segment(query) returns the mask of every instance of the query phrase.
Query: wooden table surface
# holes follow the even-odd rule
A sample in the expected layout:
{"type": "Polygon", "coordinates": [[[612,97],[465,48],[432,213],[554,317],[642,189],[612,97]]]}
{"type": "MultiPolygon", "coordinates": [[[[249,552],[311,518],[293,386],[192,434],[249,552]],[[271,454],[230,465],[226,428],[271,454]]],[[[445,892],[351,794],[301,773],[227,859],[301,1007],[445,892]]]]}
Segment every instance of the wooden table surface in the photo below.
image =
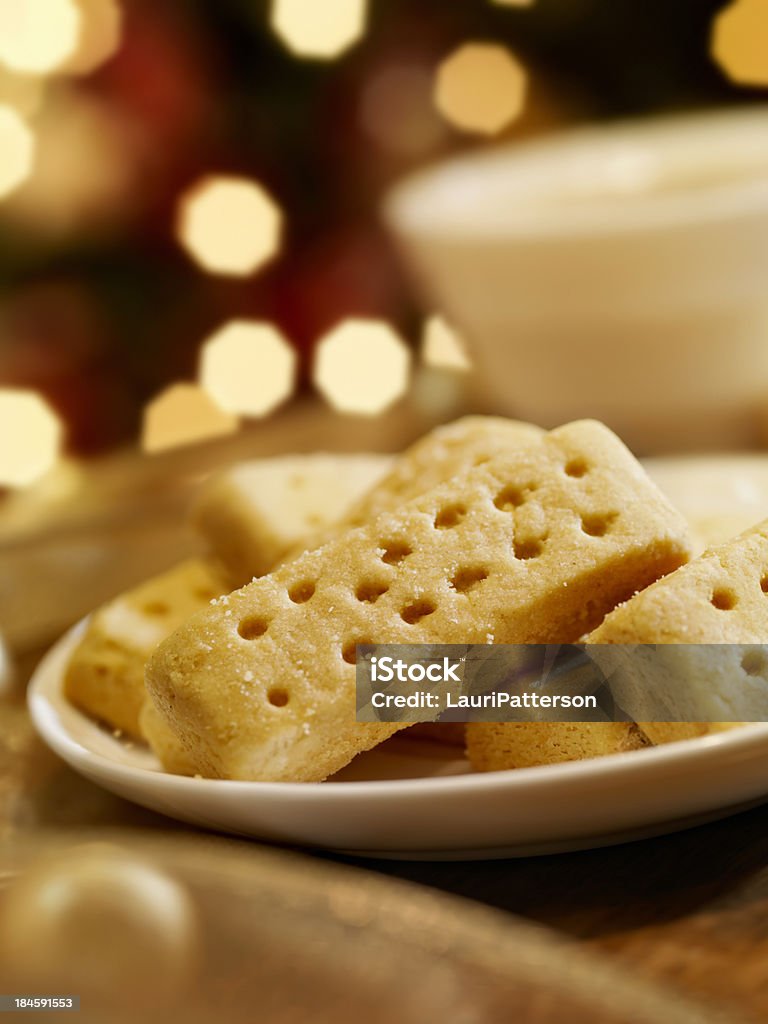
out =
{"type": "MultiPolygon", "coordinates": [[[[768,1020],[768,810],[765,806],[673,835],[598,850],[533,858],[470,862],[407,862],[335,857],[329,859],[413,881],[488,904],[564,932],[589,948],[614,957],[636,976],[663,982],[702,1003],[725,1010],[725,1020],[768,1020]]],[[[116,826],[148,830],[182,830],[186,827],[118,799],[75,775],[41,744],[34,733],[18,692],[14,699],[0,699],[0,844],[11,835],[43,829],[79,829],[89,826],[116,826]]]]}
{"type": "Polygon", "coordinates": [[[713,823],[668,836],[597,850],[525,859],[478,862],[425,863],[347,861],[475,899],[567,933],[590,948],[611,954],[633,972],[675,986],[697,1000],[729,1007],[736,1014],[763,1021],[768,1020],[768,805],[713,823]]]}

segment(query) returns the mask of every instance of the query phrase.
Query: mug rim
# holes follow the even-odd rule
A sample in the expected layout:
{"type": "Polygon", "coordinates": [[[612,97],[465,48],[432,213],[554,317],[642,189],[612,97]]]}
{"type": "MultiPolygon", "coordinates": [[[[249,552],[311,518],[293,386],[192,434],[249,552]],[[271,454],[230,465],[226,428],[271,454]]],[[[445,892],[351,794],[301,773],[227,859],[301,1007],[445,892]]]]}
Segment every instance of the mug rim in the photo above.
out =
{"type": "Polygon", "coordinates": [[[415,172],[394,186],[383,203],[384,218],[397,233],[458,242],[548,242],[587,237],[644,236],[664,230],[701,232],[726,227],[753,227],[755,219],[768,214],[768,103],[741,108],[717,108],[690,114],[668,114],[565,129],[518,143],[506,143],[444,160],[415,172]],[[722,174],[708,181],[667,188],[658,176],[676,169],[679,176],[685,163],[693,176],[701,165],[694,160],[698,151],[703,159],[715,152],[722,174]],[[574,170],[580,185],[594,173],[598,185],[587,198],[564,194],[565,187],[574,185],[574,170]],[[612,192],[608,183],[619,167],[612,192]]]}

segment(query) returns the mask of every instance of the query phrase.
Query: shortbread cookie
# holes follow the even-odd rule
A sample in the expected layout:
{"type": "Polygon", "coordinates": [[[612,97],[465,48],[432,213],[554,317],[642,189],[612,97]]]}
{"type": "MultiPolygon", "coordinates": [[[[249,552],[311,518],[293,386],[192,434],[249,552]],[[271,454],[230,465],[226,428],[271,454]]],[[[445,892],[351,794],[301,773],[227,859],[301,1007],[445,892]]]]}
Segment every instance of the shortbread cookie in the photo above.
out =
{"type": "Polygon", "coordinates": [[[301,539],[288,555],[287,560],[298,557],[306,550],[321,546],[334,538],[341,530],[365,525],[379,514],[396,510],[405,503],[450,480],[460,473],[492,456],[498,456],[528,442],[540,440],[546,432],[531,424],[501,417],[469,416],[434,429],[412,445],[393,461],[390,471],[353,503],[342,520],[301,539]]]}
{"type": "Polygon", "coordinates": [[[539,441],[546,432],[531,424],[501,417],[469,416],[434,429],[406,450],[394,463],[390,471],[351,508],[343,521],[346,527],[364,525],[378,514],[396,509],[401,505],[451,480],[457,474],[491,457],[497,457],[523,444],[539,441]]]}
{"type": "Polygon", "coordinates": [[[634,723],[624,722],[511,722],[507,723],[478,722],[467,725],[467,757],[475,771],[489,771],[513,769],[585,759],[641,748],[648,745],[648,741],[634,723]]]}
{"type": "Polygon", "coordinates": [[[620,441],[600,423],[584,422],[568,425],[512,451],[482,457],[482,463],[413,501],[303,556],[223,599],[182,626],[154,655],[147,668],[147,685],[159,710],[182,740],[200,773],[223,778],[310,781],[323,779],[401,727],[399,723],[358,724],[355,720],[355,645],[362,643],[523,643],[572,642],[599,623],[616,603],[679,565],[687,556],[687,528],[620,441]]]}
{"type": "Polygon", "coordinates": [[[590,643],[587,648],[609,682],[614,701],[636,722],[655,743],[695,736],[722,730],[726,723],[736,724],[751,720],[768,720],[768,646],[725,643],[597,644],[590,643]]]}
{"type": "Polygon", "coordinates": [[[748,721],[768,720],[768,646],[721,643],[711,644],[688,643],[636,644],[590,644],[587,649],[608,680],[614,700],[630,718],[638,722],[645,733],[655,743],[699,736],[748,721]]]}
{"type": "Polygon", "coordinates": [[[156,646],[185,620],[231,588],[231,584],[215,566],[203,560],[190,560],[124,594],[94,613],[83,637],[72,656],[65,675],[65,694],[73,704],[104,723],[133,737],[141,737],[139,715],[145,699],[144,672],[146,661],[156,646]]]}
{"type": "Polygon", "coordinates": [[[337,523],[357,500],[373,486],[391,466],[391,458],[383,455],[327,455],[322,454],[278,457],[251,461],[234,466],[206,485],[193,512],[193,520],[210,547],[240,586],[270,571],[289,550],[297,546],[303,550],[308,536],[337,523]]]}
{"type": "Polygon", "coordinates": [[[195,774],[195,767],[180,740],[157,710],[148,695],[144,702],[139,718],[142,735],[166,771],[172,774],[190,776],[195,774]]]}
{"type": "Polygon", "coordinates": [[[611,680],[613,691],[625,710],[640,722],[649,736],[658,735],[665,716],[677,720],[666,733],[681,739],[684,725],[700,727],[699,718],[710,718],[707,731],[714,731],[725,723],[768,718],[768,574],[768,520],[709,551],[614,610],[589,638],[590,645],[652,645],[645,647],[623,646],[593,647],[592,655],[611,680]]]}
{"type": "Polygon", "coordinates": [[[768,519],[729,541],[711,549],[613,611],[588,640],[595,644],[731,644],[768,642],[768,519]]]}

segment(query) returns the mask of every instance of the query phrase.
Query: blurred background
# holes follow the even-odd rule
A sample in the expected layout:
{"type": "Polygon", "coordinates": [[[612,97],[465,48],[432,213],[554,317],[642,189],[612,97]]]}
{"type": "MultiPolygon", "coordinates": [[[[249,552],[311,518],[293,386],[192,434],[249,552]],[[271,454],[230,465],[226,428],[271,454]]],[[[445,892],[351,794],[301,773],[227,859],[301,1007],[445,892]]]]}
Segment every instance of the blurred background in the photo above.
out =
{"type": "MultiPolygon", "coordinates": [[[[20,0],[4,3],[0,31],[0,110],[17,112],[31,144],[25,161],[23,136],[8,129],[0,135],[0,163],[25,165],[0,204],[0,384],[42,395],[64,425],[68,450],[87,456],[140,442],[145,404],[173,382],[195,379],[202,343],[232,318],[272,323],[299,355],[299,387],[308,388],[312,348],[333,327],[348,317],[374,318],[392,326],[411,348],[420,342],[426,310],[417,304],[378,216],[382,194],[403,174],[447,155],[541,134],[566,124],[753,100],[760,90],[734,85],[710,57],[710,25],[723,0],[648,0],[644,3],[568,0],[501,3],[473,0],[446,5],[435,0],[283,5],[252,0],[121,0],[20,0]],[[521,65],[528,82],[523,110],[496,127],[469,130],[434,102],[440,64],[468,42],[503,45],[521,65]],[[204,260],[227,259],[226,233],[249,217],[248,201],[218,215],[218,229],[203,226],[198,257],[183,242],[183,209],[212,175],[247,179],[271,197],[280,218],[276,239],[255,238],[256,252],[234,271],[216,272],[204,260]],[[27,8],[30,24],[23,32],[11,22],[27,8]],[[74,9],[80,27],[71,28],[66,9],[74,9]]],[[[507,84],[503,70],[487,59],[466,68],[454,88],[466,90],[483,126],[483,110],[507,84]]],[[[270,234],[257,209],[253,234],[270,234]]]]}
{"type": "MultiPolygon", "coordinates": [[[[7,636],[40,635],[189,551],[193,541],[179,529],[190,486],[211,470],[248,456],[290,451],[400,448],[429,426],[470,410],[523,415],[546,425],[580,414],[606,418],[638,452],[762,444],[756,407],[768,409],[768,370],[760,274],[768,242],[768,145],[755,149],[740,130],[740,152],[758,178],[760,217],[739,208],[737,260],[728,237],[712,236],[730,279],[726,313],[701,306],[721,268],[698,266],[686,285],[698,306],[692,320],[664,308],[663,321],[608,308],[619,291],[655,310],[657,288],[677,289],[676,269],[708,246],[689,230],[686,251],[675,249],[674,234],[655,237],[640,264],[644,286],[633,296],[634,256],[608,253],[595,273],[590,238],[550,259],[529,261],[526,249],[494,260],[490,273],[471,247],[436,273],[452,250],[442,242],[419,255],[407,228],[387,229],[381,208],[396,182],[455,156],[481,157],[574,127],[659,114],[760,107],[768,80],[768,15],[763,0],[645,0],[461,0],[270,0],[0,0],[0,566],[0,622],[7,636]],[[716,404],[750,422],[714,438],[700,428],[716,404]],[[53,613],[87,566],[97,586],[82,595],[82,608],[53,613]],[[586,376],[581,406],[563,394],[598,363],[607,370],[594,403],[586,376]],[[734,328],[742,257],[754,268],[754,292],[734,328]],[[592,280],[607,275],[602,298],[585,313],[577,270],[592,280]],[[656,357],[665,360],[665,393],[654,405],[658,375],[647,377],[656,357]],[[476,322],[475,307],[500,313],[494,326],[476,322]],[[547,336],[527,335],[543,310],[547,336]],[[692,436],[667,415],[676,405],[692,436]],[[723,360],[742,367],[738,381],[723,368],[723,360]],[[486,276],[490,300],[471,279],[486,276]],[[625,274],[620,286],[611,283],[612,266],[625,274]],[[744,222],[760,233],[744,242],[744,222]],[[680,358],[666,365],[679,336],[680,358]],[[656,337],[656,356],[644,349],[656,337]]],[[[611,168],[614,208],[630,208],[638,186],[636,153],[606,160],[593,148],[594,166],[611,168]]],[[[720,131],[705,139],[703,167],[729,150],[720,131]]],[[[449,218],[468,196],[452,186],[441,196],[449,218]]],[[[468,210],[485,189],[483,173],[471,169],[468,210]]],[[[501,202],[510,219],[547,202],[501,202]]],[[[563,161],[563,178],[572,189],[578,165],[563,161]]],[[[608,214],[598,209],[590,222],[600,231],[608,214]]]]}

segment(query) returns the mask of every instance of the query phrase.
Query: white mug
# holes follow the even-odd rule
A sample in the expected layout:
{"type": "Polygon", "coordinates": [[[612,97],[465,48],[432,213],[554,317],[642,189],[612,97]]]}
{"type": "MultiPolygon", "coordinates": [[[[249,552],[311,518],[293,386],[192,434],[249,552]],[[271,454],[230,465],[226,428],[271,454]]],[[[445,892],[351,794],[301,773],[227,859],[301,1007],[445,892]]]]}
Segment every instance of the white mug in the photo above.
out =
{"type": "Polygon", "coordinates": [[[758,438],[761,410],[768,408],[768,106],[615,124],[571,131],[450,161],[419,173],[395,189],[386,202],[385,215],[426,298],[466,334],[481,373],[485,400],[493,409],[550,426],[582,416],[602,419],[642,452],[750,446],[758,438]]]}

